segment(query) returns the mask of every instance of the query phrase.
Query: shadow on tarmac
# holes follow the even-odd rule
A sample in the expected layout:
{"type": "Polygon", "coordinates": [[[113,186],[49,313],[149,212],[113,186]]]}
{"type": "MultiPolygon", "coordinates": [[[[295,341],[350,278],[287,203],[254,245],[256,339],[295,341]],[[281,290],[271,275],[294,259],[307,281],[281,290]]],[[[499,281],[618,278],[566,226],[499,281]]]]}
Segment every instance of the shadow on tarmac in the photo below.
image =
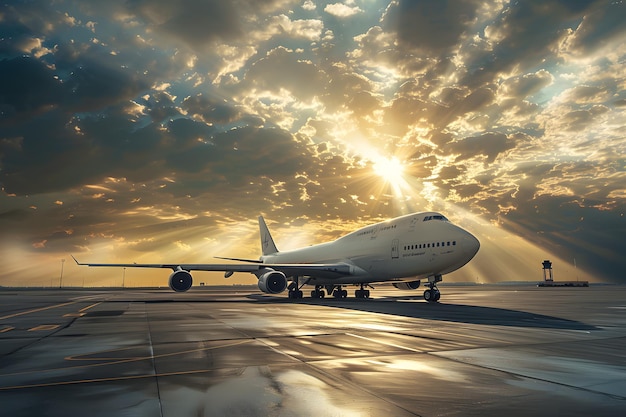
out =
{"type": "Polygon", "coordinates": [[[480,306],[440,303],[426,303],[421,296],[414,296],[386,297],[378,299],[362,299],[350,298],[338,300],[333,298],[292,300],[255,294],[247,297],[258,302],[275,303],[296,303],[329,307],[415,318],[422,319],[484,325],[555,329],[592,331],[601,329],[579,321],[509,309],[480,306]]]}

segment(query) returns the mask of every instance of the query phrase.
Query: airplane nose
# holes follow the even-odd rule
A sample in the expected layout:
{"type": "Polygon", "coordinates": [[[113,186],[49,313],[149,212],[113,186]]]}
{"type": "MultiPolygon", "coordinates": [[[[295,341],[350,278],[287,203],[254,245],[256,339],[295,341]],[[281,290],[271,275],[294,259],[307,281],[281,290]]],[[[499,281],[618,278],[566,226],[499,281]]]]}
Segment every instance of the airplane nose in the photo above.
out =
{"type": "Polygon", "coordinates": [[[467,234],[463,237],[462,242],[463,252],[465,252],[468,257],[468,260],[474,257],[478,251],[480,247],[480,243],[477,238],[468,232],[465,233],[467,234]]]}

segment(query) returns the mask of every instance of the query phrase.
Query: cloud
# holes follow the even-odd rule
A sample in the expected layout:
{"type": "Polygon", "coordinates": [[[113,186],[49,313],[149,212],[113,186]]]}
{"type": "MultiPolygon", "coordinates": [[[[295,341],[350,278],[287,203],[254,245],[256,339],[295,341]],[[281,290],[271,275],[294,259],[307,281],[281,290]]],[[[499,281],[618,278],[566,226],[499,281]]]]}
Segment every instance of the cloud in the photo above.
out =
{"type": "Polygon", "coordinates": [[[0,76],[4,81],[0,87],[0,124],[4,126],[10,125],[29,117],[35,116],[40,113],[58,106],[60,100],[64,94],[64,88],[47,66],[40,61],[27,57],[19,57],[0,61],[0,76]]]}
{"type": "Polygon", "coordinates": [[[399,0],[391,2],[383,17],[383,24],[386,29],[396,32],[398,41],[405,47],[428,53],[444,54],[451,51],[456,47],[461,36],[469,27],[475,19],[480,2],[472,0],[465,0],[452,3],[433,0],[417,2],[399,0]]]}
{"type": "Polygon", "coordinates": [[[446,150],[453,154],[458,154],[456,160],[460,161],[480,155],[486,157],[486,163],[493,163],[498,156],[507,151],[515,147],[515,140],[503,134],[490,132],[474,137],[469,137],[457,142],[453,142],[447,145],[446,150]]]}
{"type": "Polygon", "coordinates": [[[340,18],[344,18],[352,16],[359,13],[364,12],[357,6],[350,6],[346,4],[340,3],[336,3],[332,4],[325,5],[324,11],[336,17],[340,18]]]}
{"type": "Polygon", "coordinates": [[[242,36],[243,32],[240,23],[240,11],[233,2],[186,0],[175,3],[164,1],[152,1],[134,0],[127,3],[130,12],[147,22],[150,29],[181,40],[192,47],[202,47],[220,39],[228,39],[242,36]]]}
{"type": "MultiPolygon", "coordinates": [[[[626,9],[620,2],[601,2],[586,2],[592,7],[589,7],[589,13],[582,18],[579,25],[568,40],[568,50],[577,57],[583,57],[586,55],[595,55],[605,53],[610,46],[616,39],[623,38],[626,29],[622,23],[626,17],[626,9]]],[[[581,1],[581,5],[585,3],[581,1]]]]}

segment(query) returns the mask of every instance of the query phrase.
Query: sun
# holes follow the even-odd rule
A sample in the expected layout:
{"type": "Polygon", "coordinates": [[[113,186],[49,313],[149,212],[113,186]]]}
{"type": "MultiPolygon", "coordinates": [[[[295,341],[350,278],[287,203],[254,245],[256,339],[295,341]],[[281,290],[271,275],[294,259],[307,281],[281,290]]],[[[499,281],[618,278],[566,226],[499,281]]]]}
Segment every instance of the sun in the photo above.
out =
{"type": "Polygon", "coordinates": [[[405,167],[403,163],[399,159],[395,157],[387,158],[381,157],[373,161],[373,168],[374,172],[386,182],[389,183],[396,184],[400,182],[403,178],[405,167]]]}

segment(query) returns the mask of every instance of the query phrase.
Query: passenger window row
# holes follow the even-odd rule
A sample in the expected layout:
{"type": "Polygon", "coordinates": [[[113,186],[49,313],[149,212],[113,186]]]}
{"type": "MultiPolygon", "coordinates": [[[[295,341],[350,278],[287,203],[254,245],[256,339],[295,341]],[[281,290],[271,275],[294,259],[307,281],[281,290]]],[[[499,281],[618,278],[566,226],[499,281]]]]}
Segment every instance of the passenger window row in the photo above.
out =
{"type": "Polygon", "coordinates": [[[420,244],[408,245],[404,246],[404,250],[425,249],[425,248],[438,247],[452,246],[456,246],[456,241],[449,241],[447,242],[440,242],[428,243],[420,244]]]}

